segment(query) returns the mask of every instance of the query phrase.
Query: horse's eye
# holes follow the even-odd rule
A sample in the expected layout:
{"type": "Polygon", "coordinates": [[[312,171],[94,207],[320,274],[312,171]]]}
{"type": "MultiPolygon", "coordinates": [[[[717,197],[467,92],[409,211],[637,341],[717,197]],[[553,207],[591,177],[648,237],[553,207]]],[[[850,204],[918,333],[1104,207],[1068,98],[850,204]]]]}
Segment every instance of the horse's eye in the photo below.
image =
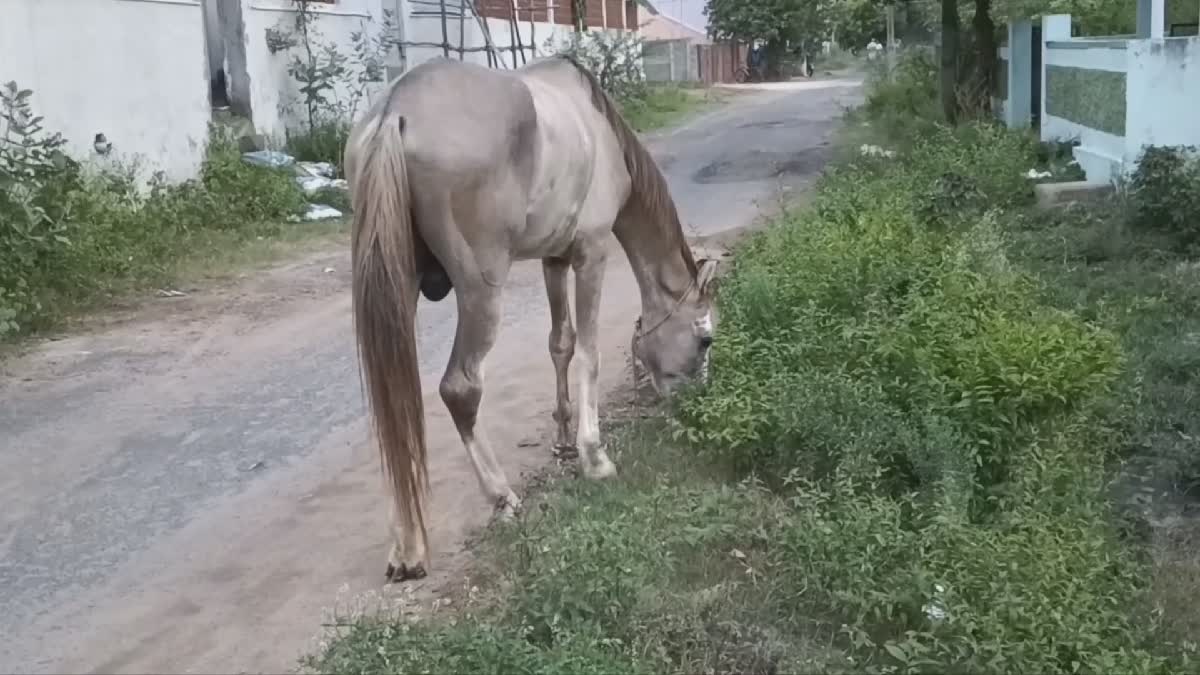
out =
{"type": "Polygon", "coordinates": [[[713,338],[711,335],[701,336],[700,340],[701,348],[706,349],[710,348],[713,343],[713,338]]]}

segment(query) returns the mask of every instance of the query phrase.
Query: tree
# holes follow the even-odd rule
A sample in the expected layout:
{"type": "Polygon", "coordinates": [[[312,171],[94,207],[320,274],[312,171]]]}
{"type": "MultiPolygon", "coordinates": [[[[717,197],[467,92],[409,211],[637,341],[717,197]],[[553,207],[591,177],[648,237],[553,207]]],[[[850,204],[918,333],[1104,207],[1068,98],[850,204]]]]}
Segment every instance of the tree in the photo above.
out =
{"type": "Polygon", "coordinates": [[[752,41],[757,39],[767,43],[768,71],[777,74],[779,64],[788,43],[798,43],[817,40],[827,34],[830,0],[706,0],[705,12],[708,18],[709,34],[716,38],[752,41]]]}

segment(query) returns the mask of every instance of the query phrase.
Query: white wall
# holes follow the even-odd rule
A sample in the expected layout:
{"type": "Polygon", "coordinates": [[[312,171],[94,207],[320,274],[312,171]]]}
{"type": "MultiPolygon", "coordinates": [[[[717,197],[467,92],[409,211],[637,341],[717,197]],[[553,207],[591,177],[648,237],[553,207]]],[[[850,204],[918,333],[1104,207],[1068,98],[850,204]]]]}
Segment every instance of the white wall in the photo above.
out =
{"type": "MultiPolygon", "coordinates": [[[[1042,97],[1041,136],[1042,140],[1059,139],[1078,139],[1079,145],[1073,154],[1086,174],[1089,181],[1108,182],[1120,173],[1125,153],[1126,143],[1125,137],[1084,126],[1063,118],[1047,113],[1046,75],[1043,71],[1042,83],[1042,97]]],[[[1126,48],[1123,42],[1098,42],[1092,45],[1083,40],[1047,42],[1043,51],[1043,65],[1048,66],[1059,66],[1115,72],[1126,72],[1127,64],[1126,48]]],[[[1127,79],[1126,97],[1129,96],[1127,79]]]]}
{"type": "MultiPolygon", "coordinates": [[[[306,117],[303,101],[296,82],[286,71],[295,50],[271,54],[265,41],[268,28],[282,28],[293,32],[296,14],[292,0],[240,0],[245,31],[244,38],[253,122],[257,132],[281,142],[289,128],[296,128],[306,117]]],[[[407,0],[339,0],[334,6],[312,6],[318,17],[315,26],[321,35],[320,41],[336,43],[344,55],[351,55],[351,34],[366,29],[369,34],[379,32],[385,9],[396,12],[394,20],[403,21],[402,32],[405,41],[439,44],[443,41],[441,17],[413,12],[413,5],[407,0]]],[[[518,22],[517,35],[510,34],[510,23],[506,20],[487,18],[487,23],[504,68],[512,68],[513,59],[512,44],[524,45],[526,60],[551,53],[545,47],[548,39],[560,41],[570,36],[571,27],[547,22],[518,22]]],[[[483,32],[475,16],[468,16],[462,26],[462,44],[469,48],[479,48],[485,45],[483,32]]],[[[406,47],[407,67],[411,68],[423,62],[444,55],[441,47],[406,47]]],[[[447,36],[452,47],[460,43],[460,23],[457,17],[447,17],[447,36]]],[[[356,113],[361,116],[385,87],[385,82],[370,87],[367,98],[358,105],[356,113]]],[[[485,51],[464,54],[464,60],[486,65],[488,61],[485,51]]],[[[334,94],[342,101],[348,100],[348,91],[340,86],[334,94]]],[[[388,65],[399,65],[398,51],[387,59],[388,65]]],[[[458,58],[457,52],[451,50],[451,58],[458,58]]],[[[523,64],[518,51],[517,66],[523,64]]],[[[455,0],[446,0],[452,8],[455,0]]]]}
{"type": "MultiPolygon", "coordinates": [[[[292,57],[289,51],[271,54],[267,47],[266,36],[268,28],[284,28],[293,32],[296,13],[291,0],[242,0],[247,62],[254,125],[258,132],[281,141],[289,127],[293,127],[307,116],[297,82],[287,72],[287,65],[292,57]]],[[[344,55],[351,55],[351,34],[367,27],[369,33],[376,31],[383,16],[384,0],[340,0],[336,5],[313,8],[320,18],[314,24],[321,34],[321,41],[336,43],[344,55]]],[[[347,100],[347,90],[340,86],[334,94],[342,100],[347,100]]],[[[369,106],[369,98],[359,104],[359,115],[369,106]]],[[[381,84],[372,88],[371,95],[383,88],[381,84]]]]}
{"type": "MultiPolygon", "coordinates": [[[[571,26],[545,22],[518,21],[516,34],[510,34],[510,22],[502,19],[486,18],[492,41],[498,51],[503,67],[511,69],[513,62],[512,45],[524,46],[525,60],[549,54],[545,47],[548,40],[560,41],[569,37],[572,31],[571,26]]],[[[406,26],[406,40],[412,42],[443,43],[441,17],[417,14],[409,16],[406,26]]],[[[486,45],[483,31],[475,17],[468,15],[462,26],[462,45],[469,49],[482,47],[486,45]]],[[[440,47],[408,47],[407,52],[409,68],[444,54],[440,47]]],[[[447,35],[453,48],[459,45],[460,23],[457,17],[452,18],[447,17],[447,35]]],[[[464,60],[484,65],[488,64],[487,53],[480,51],[464,53],[464,60]]],[[[516,62],[519,67],[523,62],[518,48],[516,62]]],[[[450,57],[454,59],[460,58],[452,49],[450,57]]]]}
{"type": "Polygon", "coordinates": [[[96,157],[91,147],[96,133],[104,133],[113,144],[113,155],[140,159],[148,169],[163,170],[170,179],[192,178],[202,162],[207,140],[207,124],[211,118],[204,24],[198,0],[5,0],[0,18],[0,83],[15,80],[21,87],[34,90],[33,103],[37,113],[45,117],[46,129],[63,133],[71,153],[81,159],[96,157]]]}
{"type": "Polygon", "coordinates": [[[1128,55],[1126,161],[1133,163],[1146,145],[1200,145],[1200,37],[1170,38],[1161,41],[1145,40],[1130,41],[1128,55]]]}

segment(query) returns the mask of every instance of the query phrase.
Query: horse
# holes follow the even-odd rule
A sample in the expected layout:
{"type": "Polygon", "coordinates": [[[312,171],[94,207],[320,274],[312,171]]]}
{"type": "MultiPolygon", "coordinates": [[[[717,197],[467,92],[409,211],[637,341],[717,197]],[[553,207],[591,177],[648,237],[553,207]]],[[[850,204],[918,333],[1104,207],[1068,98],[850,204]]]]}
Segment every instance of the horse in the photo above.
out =
{"type": "Polygon", "coordinates": [[[598,315],[610,233],[615,236],[629,261],[640,290],[641,309],[632,340],[634,358],[662,397],[707,373],[707,356],[714,337],[713,288],[716,260],[695,260],[664,176],[595,76],[572,57],[547,57],[505,72],[447,58],[426,62],[400,75],[352,128],[343,157],[352,205],[352,302],[359,366],[384,473],[390,480],[392,545],[385,574],[389,583],[422,578],[430,566],[423,500],[428,490],[427,453],[415,326],[418,294],[436,303],[454,291],[458,309],[455,341],[439,389],[484,492],[500,517],[511,518],[521,506],[479,423],[485,358],[497,339],[505,282],[514,261],[541,259],[550,312],[549,352],[556,375],[556,444],[576,449],[585,479],[605,479],[617,472],[601,441],[598,408],[598,315]],[[573,446],[569,437],[572,415],[568,370],[573,358],[577,363],[577,430],[573,446]],[[575,274],[575,325],[571,322],[568,275],[575,274]]]}

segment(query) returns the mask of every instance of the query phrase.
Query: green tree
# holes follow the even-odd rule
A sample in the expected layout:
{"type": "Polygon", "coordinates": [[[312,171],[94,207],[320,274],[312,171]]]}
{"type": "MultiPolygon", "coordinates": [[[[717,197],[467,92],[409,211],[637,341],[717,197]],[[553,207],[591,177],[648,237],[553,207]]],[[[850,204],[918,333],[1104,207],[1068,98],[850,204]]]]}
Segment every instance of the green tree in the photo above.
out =
{"type": "Polygon", "coordinates": [[[768,72],[777,74],[780,63],[789,43],[796,44],[815,41],[828,34],[831,0],[706,0],[706,11],[709,32],[714,38],[750,41],[761,40],[767,44],[768,72]]]}

